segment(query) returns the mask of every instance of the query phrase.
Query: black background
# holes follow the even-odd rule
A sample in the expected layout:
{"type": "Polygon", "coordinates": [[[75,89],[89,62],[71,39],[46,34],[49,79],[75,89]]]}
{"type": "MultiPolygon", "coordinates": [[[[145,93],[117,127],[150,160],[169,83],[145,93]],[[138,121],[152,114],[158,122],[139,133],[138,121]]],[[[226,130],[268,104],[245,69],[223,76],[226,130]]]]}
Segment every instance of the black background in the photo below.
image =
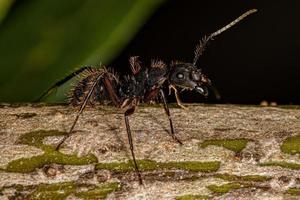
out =
{"type": "MultiPolygon", "coordinates": [[[[210,44],[205,53],[198,62],[202,69],[210,78],[221,95],[221,100],[215,100],[213,92],[207,100],[195,93],[181,93],[182,99],[187,102],[200,102],[254,104],[258,104],[263,100],[274,101],[280,104],[300,104],[300,95],[299,91],[300,81],[299,71],[300,29],[300,1],[295,0],[283,1],[275,1],[259,0],[247,1],[229,0],[225,1],[215,0],[206,1],[188,0],[168,0],[161,8],[157,10],[122,53],[109,65],[114,66],[127,65],[121,69],[128,69],[128,57],[132,55],[139,55],[144,63],[148,64],[151,58],[160,58],[167,62],[174,59],[188,62],[192,62],[194,48],[200,38],[213,32],[225,25],[249,9],[257,8],[258,12],[252,15],[221,35],[217,36],[210,44]]],[[[171,96],[170,100],[175,101],[171,96]]]]}

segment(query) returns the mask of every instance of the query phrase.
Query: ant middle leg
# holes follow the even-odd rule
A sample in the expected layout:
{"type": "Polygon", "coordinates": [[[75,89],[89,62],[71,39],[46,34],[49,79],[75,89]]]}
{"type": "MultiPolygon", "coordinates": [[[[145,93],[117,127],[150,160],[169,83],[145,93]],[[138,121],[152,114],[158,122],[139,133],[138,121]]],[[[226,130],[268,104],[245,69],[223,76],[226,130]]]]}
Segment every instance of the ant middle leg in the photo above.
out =
{"type": "Polygon", "coordinates": [[[133,143],[132,138],[131,130],[130,128],[128,116],[134,113],[135,109],[135,107],[132,107],[125,111],[124,118],[125,116],[126,132],[127,130],[128,141],[130,146],[130,150],[132,155],[134,165],[136,173],[138,176],[139,184],[141,184],[142,185],[143,183],[140,170],[139,170],[136,160],[135,156],[133,143]]]}
{"type": "Polygon", "coordinates": [[[165,96],[165,95],[162,89],[160,89],[160,95],[163,101],[164,109],[166,114],[167,114],[169,121],[170,125],[171,133],[172,138],[177,142],[182,145],[183,144],[176,136],[174,131],[173,124],[171,116],[168,105],[167,106],[167,102],[165,96]]]}

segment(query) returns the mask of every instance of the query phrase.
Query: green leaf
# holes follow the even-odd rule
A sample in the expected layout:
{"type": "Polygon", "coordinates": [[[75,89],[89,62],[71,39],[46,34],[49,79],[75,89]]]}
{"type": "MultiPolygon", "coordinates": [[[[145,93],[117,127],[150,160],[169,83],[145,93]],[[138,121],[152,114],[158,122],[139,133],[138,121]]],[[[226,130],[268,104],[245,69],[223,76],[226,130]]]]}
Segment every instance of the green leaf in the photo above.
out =
{"type": "Polygon", "coordinates": [[[10,9],[10,8],[14,2],[14,0],[0,0],[0,22],[4,19],[10,9]]]}
{"type": "MultiPolygon", "coordinates": [[[[0,28],[0,64],[1,68],[0,79],[0,101],[30,101],[36,98],[51,85],[75,69],[84,65],[96,65],[100,63],[107,63],[119,53],[135,34],[151,14],[164,0],[79,0],[65,1],[45,0],[41,1],[37,0],[28,0],[20,3],[7,15],[0,28]]],[[[128,67],[126,63],[119,67],[128,67]]]]}

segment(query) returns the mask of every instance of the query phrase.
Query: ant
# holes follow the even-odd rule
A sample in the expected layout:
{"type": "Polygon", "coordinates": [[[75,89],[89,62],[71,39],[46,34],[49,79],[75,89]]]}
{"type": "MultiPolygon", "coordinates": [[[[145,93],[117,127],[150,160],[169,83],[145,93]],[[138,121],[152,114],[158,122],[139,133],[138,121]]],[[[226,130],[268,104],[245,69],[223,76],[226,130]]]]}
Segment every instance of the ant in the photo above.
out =
{"type": "Polygon", "coordinates": [[[88,66],[83,67],[72,73],[49,88],[37,101],[39,101],[50,94],[54,89],[60,86],[76,76],[80,76],[80,80],[70,92],[70,103],[74,106],[81,106],[72,125],[68,133],[56,146],[57,151],[67,138],[71,135],[80,115],[87,105],[92,105],[96,103],[105,104],[111,104],[123,110],[130,149],[136,173],[140,184],[143,184],[141,174],[135,158],[133,142],[128,116],[132,115],[140,102],[149,103],[158,98],[162,100],[164,109],[169,121],[172,138],[182,146],[182,142],[176,137],[171,116],[163,89],[163,84],[169,85],[169,90],[174,89],[177,104],[181,107],[185,108],[180,99],[177,88],[193,90],[205,96],[208,96],[208,88],[211,84],[210,80],[196,65],[199,58],[203,53],[209,41],[213,40],[215,36],[220,34],[233,26],[249,15],[256,12],[256,8],[246,12],[227,25],[213,33],[200,39],[199,43],[196,47],[194,53],[194,58],[192,63],[173,61],[168,65],[160,60],[152,60],[149,67],[142,66],[137,55],[129,58],[132,74],[121,78],[112,70],[105,67],[99,68],[95,68],[88,66]]]}

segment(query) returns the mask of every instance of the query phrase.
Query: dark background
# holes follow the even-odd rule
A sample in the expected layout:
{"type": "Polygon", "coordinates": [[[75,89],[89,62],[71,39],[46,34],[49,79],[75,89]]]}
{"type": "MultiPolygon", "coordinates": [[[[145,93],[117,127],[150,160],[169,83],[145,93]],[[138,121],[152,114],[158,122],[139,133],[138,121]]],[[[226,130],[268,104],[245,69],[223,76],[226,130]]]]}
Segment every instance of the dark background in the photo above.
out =
{"type": "MultiPolygon", "coordinates": [[[[90,65],[96,67],[101,63],[107,66],[112,66],[119,72],[124,74],[129,72],[128,57],[134,55],[138,55],[145,65],[149,65],[151,59],[161,59],[168,63],[172,60],[191,62],[194,55],[194,49],[200,38],[221,28],[248,10],[255,8],[259,11],[248,17],[238,24],[215,38],[199,60],[198,64],[209,77],[217,90],[221,94],[221,99],[216,99],[213,90],[208,98],[204,98],[200,95],[192,92],[186,92],[181,94],[182,99],[186,102],[258,104],[263,101],[274,102],[278,104],[300,104],[299,79],[300,22],[300,0],[279,1],[257,0],[229,0],[225,1],[215,0],[206,1],[188,0],[74,0],[70,1],[48,0],[20,0],[16,1],[4,0],[0,4],[0,102],[26,102],[35,100],[51,85],[82,66],[90,65]],[[5,10],[3,6],[5,2],[10,4],[5,10]]],[[[66,101],[66,95],[75,79],[74,78],[43,100],[49,102],[59,102],[66,101]]],[[[170,96],[168,101],[174,101],[174,97],[170,96]]]]}
{"type": "MultiPolygon", "coordinates": [[[[200,38],[213,32],[225,25],[249,9],[257,8],[258,12],[244,20],[240,23],[224,33],[218,36],[210,44],[205,53],[198,62],[202,69],[210,78],[221,95],[221,100],[216,100],[212,92],[209,98],[205,99],[199,95],[191,92],[181,94],[183,100],[187,102],[199,102],[251,104],[259,104],[262,100],[278,102],[276,104],[300,104],[300,94],[299,90],[300,82],[299,70],[300,30],[299,26],[300,14],[300,1],[293,0],[285,1],[277,1],[257,0],[247,1],[229,0],[225,1],[213,0],[207,1],[185,0],[169,0],[161,7],[153,15],[124,50],[110,65],[115,66],[128,65],[128,57],[132,55],[139,55],[145,64],[149,63],[151,58],[160,58],[167,62],[174,59],[188,62],[192,62],[194,48],[200,38]]],[[[128,67],[122,67],[124,74],[128,67]]],[[[169,100],[174,101],[174,97],[169,100]]]]}

